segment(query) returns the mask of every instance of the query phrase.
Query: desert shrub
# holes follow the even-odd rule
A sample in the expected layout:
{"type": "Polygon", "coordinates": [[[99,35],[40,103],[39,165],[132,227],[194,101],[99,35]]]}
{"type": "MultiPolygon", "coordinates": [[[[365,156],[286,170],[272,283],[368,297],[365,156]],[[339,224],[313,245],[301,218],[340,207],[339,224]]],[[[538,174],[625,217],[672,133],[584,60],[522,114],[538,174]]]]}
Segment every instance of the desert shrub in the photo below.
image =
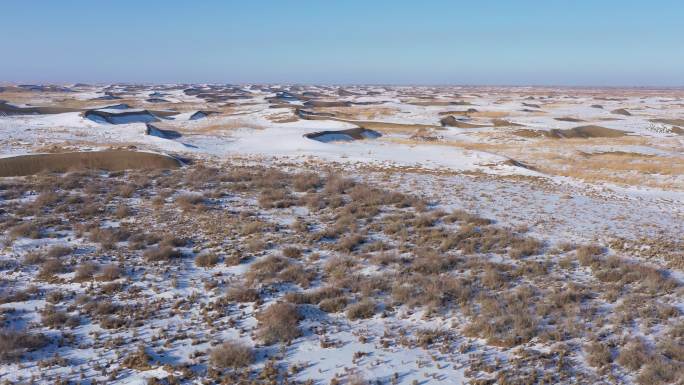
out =
{"type": "Polygon", "coordinates": [[[298,219],[293,222],[290,227],[293,231],[298,233],[305,234],[307,233],[309,229],[309,225],[303,220],[298,218],[298,219]]]}
{"type": "Polygon", "coordinates": [[[232,341],[226,341],[210,351],[209,356],[210,361],[213,366],[218,368],[225,369],[229,368],[234,369],[242,368],[248,366],[254,362],[254,353],[252,347],[244,343],[232,341]]]}
{"type": "Polygon", "coordinates": [[[258,313],[256,317],[258,321],[257,335],[265,344],[270,345],[279,342],[289,342],[301,335],[299,324],[301,317],[296,306],[292,304],[282,302],[272,304],[264,310],[258,313]]]}
{"type": "MultiPolygon", "coordinates": [[[[340,215],[334,223],[327,226],[323,231],[318,233],[316,237],[311,240],[316,241],[326,238],[331,239],[337,238],[347,233],[356,231],[357,227],[355,222],[356,220],[353,215],[345,214],[347,215],[340,215]]],[[[340,245],[340,250],[345,248],[354,247],[357,240],[350,236],[343,242],[348,242],[349,246],[340,245]]]]}
{"type": "Polygon", "coordinates": [[[282,281],[288,282],[292,282],[296,283],[305,288],[309,286],[311,281],[315,278],[315,273],[306,269],[300,264],[292,264],[278,274],[278,279],[282,281]]]}
{"type": "Polygon", "coordinates": [[[144,346],[140,345],[135,352],[132,352],[125,356],[121,363],[123,367],[136,370],[147,370],[151,369],[150,362],[152,359],[146,351],[144,346]]]}
{"type": "MultiPolygon", "coordinates": [[[[31,293],[27,290],[9,291],[2,290],[0,293],[0,304],[15,302],[21,302],[29,300],[31,297],[31,293]]],[[[2,320],[2,314],[0,311],[0,320],[2,320]]]]}
{"type": "Polygon", "coordinates": [[[219,257],[215,254],[211,253],[203,253],[198,255],[197,255],[195,259],[195,265],[199,267],[202,267],[207,268],[215,266],[218,262],[219,261],[219,257]]]}
{"type": "Polygon", "coordinates": [[[546,293],[547,300],[539,304],[539,313],[542,314],[555,310],[576,309],[583,301],[591,296],[589,289],[577,284],[571,283],[559,288],[553,288],[551,291],[546,293]]]}
{"type": "Polygon", "coordinates": [[[299,173],[294,176],[292,180],[294,190],[300,192],[318,189],[317,188],[321,187],[323,182],[320,176],[314,173],[299,173]]]}
{"type": "Polygon", "coordinates": [[[100,272],[98,279],[104,281],[111,281],[120,278],[121,274],[121,270],[116,264],[110,264],[103,267],[100,272]]]}
{"type": "Polygon", "coordinates": [[[25,222],[27,223],[22,223],[13,227],[9,230],[9,234],[12,239],[23,237],[28,238],[37,239],[41,237],[41,230],[39,225],[29,222],[25,222]]]}
{"type": "Polygon", "coordinates": [[[576,244],[572,242],[565,241],[556,245],[556,248],[562,252],[568,252],[574,250],[577,246],[576,244]]]}
{"type": "Polygon", "coordinates": [[[302,250],[296,247],[290,246],[283,249],[283,255],[288,258],[299,259],[302,255],[302,250]]]}
{"type": "Polygon", "coordinates": [[[271,255],[254,262],[246,274],[247,281],[251,283],[256,282],[261,282],[266,283],[271,282],[276,278],[279,273],[291,265],[291,262],[287,259],[283,257],[271,255]]]}
{"type": "Polygon", "coordinates": [[[205,187],[209,184],[214,183],[219,180],[220,174],[220,170],[216,168],[211,167],[207,167],[203,165],[200,165],[186,173],[185,180],[186,183],[198,189],[201,189],[205,187]]]}
{"type": "Polygon", "coordinates": [[[680,287],[680,282],[676,279],[666,274],[662,271],[648,266],[641,266],[638,268],[644,272],[640,280],[641,288],[652,294],[655,293],[669,293],[680,287]]]}
{"type": "Polygon", "coordinates": [[[496,290],[504,288],[506,284],[509,280],[507,273],[504,268],[494,264],[487,264],[481,277],[480,280],[483,286],[487,288],[492,290],[496,290]]]}
{"type": "Polygon", "coordinates": [[[238,251],[234,251],[231,255],[229,255],[224,258],[224,262],[226,266],[236,266],[245,261],[246,259],[242,254],[242,253],[238,251]]]}
{"type": "Polygon", "coordinates": [[[67,313],[59,310],[52,306],[47,306],[40,312],[41,316],[41,323],[45,326],[51,328],[55,328],[60,329],[67,325],[67,324],[70,319],[67,313]]]}
{"type": "Polygon", "coordinates": [[[383,266],[388,266],[396,263],[400,263],[403,259],[395,252],[389,252],[385,251],[391,247],[384,248],[383,246],[380,253],[374,254],[370,262],[376,265],[383,266]]]}
{"type": "Polygon", "coordinates": [[[168,246],[169,247],[179,247],[184,246],[188,243],[188,239],[178,237],[173,235],[167,235],[163,237],[162,237],[160,241],[159,242],[159,246],[162,247],[168,246]]]}
{"type": "Polygon", "coordinates": [[[145,248],[146,246],[158,243],[162,240],[158,235],[151,233],[146,233],[136,233],[131,236],[128,241],[128,245],[129,249],[136,250],[140,250],[145,248]]]}
{"type": "Polygon", "coordinates": [[[617,305],[613,313],[618,322],[624,325],[631,325],[636,319],[641,319],[650,324],[660,323],[670,318],[676,317],[680,315],[680,311],[677,307],[663,303],[645,295],[639,294],[629,294],[623,298],[622,302],[617,305]]]}
{"type": "Polygon", "coordinates": [[[46,279],[52,277],[56,274],[64,273],[66,269],[61,260],[56,258],[52,258],[47,260],[41,264],[40,270],[37,276],[42,279],[46,279]]]}
{"type": "Polygon", "coordinates": [[[437,219],[433,215],[429,214],[421,214],[414,219],[413,224],[414,227],[419,228],[432,227],[435,223],[437,219]]]}
{"type": "Polygon", "coordinates": [[[516,248],[520,248],[524,251],[524,238],[521,238],[513,233],[508,229],[492,226],[478,227],[472,224],[464,224],[454,233],[452,233],[445,237],[443,235],[435,238],[441,242],[439,249],[443,252],[454,248],[459,249],[468,254],[493,252],[498,253],[504,253],[509,247],[516,248]]]}
{"type": "Polygon", "coordinates": [[[53,246],[48,250],[47,255],[48,258],[60,258],[65,256],[71,253],[74,250],[70,247],[57,245],[58,246],[53,246]]]}
{"type": "Polygon", "coordinates": [[[325,273],[330,277],[334,279],[342,279],[349,276],[353,271],[357,263],[357,261],[349,257],[332,257],[325,263],[324,269],[325,273]]]}
{"type": "Polygon", "coordinates": [[[584,348],[586,352],[586,359],[590,366],[595,367],[601,367],[610,364],[612,361],[612,354],[609,346],[603,343],[597,342],[588,343],[584,348]]]}
{"type": "MultiPolygon", "coordinates": [[[[353,373],[355,374],[350,375],[348,380],[347,383],[349,385],[371,385],[371,383],[358,373],[353,373]]],[[[397,380],[393,380],[394,383],[397,380]]],[[[332,385],[332,380],[331,383],[332,385]]]]}
{"type": "Polygon", "coordinates": [[[175,203],[184,211],[201,211],[206,209],[205,201],[205,197],[203,195],[195,193],[187,193],[178,196],[175,200],[175,203]]]}
{"type": "Polygon", "coordinates": [[[484,226],[492,223],[492,221],[467,212],[463,210],[458,209],[453,211],[449,214],[444,217],[444,221],[448,223],[458,222],[463,222],[477,226],[484,226]]]}
{"type": "Polygon", "coordinates": [[[684,341],[680,340],[667,339],[663,339],[658,343],[657,348],[659,353],[671,360],[679,362],[684,363],[684,341]]]}
{"type": "Polygon", "coordinates": [[[364,299],[356,303],[349,305],[346,313],[347,317],[351,320],[371,318],[375,314],[376,308],[376,304],[372,300],[368,299],[364,299]]]}
{"type": "Polygon", "coordinates": [[[258,198],[258,202],[260,207],[264,209],[281,208],[285,208],[290,207],[297,204],[297,200],[293,197],[290,194],[285,188],[278,188],[276,189],[269,189],[263,190],[258,198]]]}
{"type": "Polygon", "coordinates": [[[573,268],[574,266],[573,258],[565,256],[567,257],[559,258],[558,263],[559,267],[565,270],[569,270],[573,268]]]}
{"type": "Polygon", "coordinates": [[[337,175],[331,175],[330,177],[329,175],[325,184],[324,192],[327,194],[343,194],[354,186],[355,182],[351,179],[341,177],[337,175]]]}
{"type": "Polygon", "coordinates": [[[126,218],[133,214],[133,212],[131,208],[125,204],[121,204],[115,209],[114,214],[116,218],[121,219],[126,218]]]}
{"type": "Polygon", "coordinates": [[[537,335],[539,321],[530,309],[534,302],[534,290],[527,286],[520,286],[514,290],[499,296],[484,296],[479,299],[479,313],[474,309],[475,315],[472,320],[464,329],[464,334],[468,336],[476,336],[487,339],[487,344],[504,347],[513,347],[528,342],[537,335]]]}
{"type": "Polygon", "coordinates": [[[585,245],[579,246],[576,250],[576,255],[580,264],[583,266],[589,266],[593,264],[605,251],[605,249],[599,245],[591,244],[593,245],[585,245]]]}
{"type": "Polygon", "coordinates": [[[143,257],[147,262],[168,261],[179,258],[183,255],[176,249],[172,247],[168,246],[163,246],[161,247],[153,247],[149,248],[143,253],[143,257]]]}
{"type": "Polygon", "coordinates": [[[387,235],[392,235],[400,233],[403,229],[405,232],[407,227],[404,222],[410,220],[412,217],[412,213],[408,213],[404,215],[397,215],[393,214],[385,216],[382,221],[382,231],[387,235]]]}
{"type": "Polygon", "coordinates": [[[62,201],[64,196],[53,191],[46,191],[37,196],[34,202],[33,201],[33,206],[38,209],[45,208],[53,205],[62,201]]]}
{"type": "Polygon", "coordinates": [[[363,243],[365,239],[361,234],[355,233],[344,237],[337,242],[336,249],[340,251],[349,252],[353,250],[359,245],[363,243]]]}
{"type": "MultiPolygon", "coordinates": [[[[306,206],[310,211],[315,212],[323,209],[328,206],[331,198],[325,196],[321,193],[309,192],[300,198],[301,204],[306,206]]],[[[331,199],[339,199],[341,204],[341,198],[337,198],[337,195],[331,199]]],[[[339,208],[339,205],[335,206],[339,208]]]]}
{"type": "Polygon", "coordinates": [[[329,313],[336,313],[344,310],[348,302],[347,298],[343,296],[331,298],[326,298],[322,300],[318,303],[319,308],[323,311],[329,313]]]}
{"type": "Polygon", "coordinates": [[[421,248],[417,250],[411,267],[414,271],[424,274],[439,274],[450,270],[456,267],[461,261],[458,257],[448,254],[444,254],[428,249],[421,248]]]}
{"type": "Polygon", "coordinates": [[[60,302],[64,299],[64,293],[60,291],[50,291],[46,296],[46,300],[47,302],[52,304],[56,304],[60,302]]]}
{"type": "Polygon", "coordinates": [[[445,330],[437,328],[424,328],[416,331],[416,343],[421,347],[425,349],[439,341],[448,339],[449,333],[445,330]]]}
{"type": "Polygon", "coordinates": [[[23,331],[18,331],[6,329],[0,329],[0,362],[4,363],[15,362],[21,359],[22,355],[27,352],[39,349],[47,345],[49,341],[43,334],[33,334],[23,331]]]}
{"type": "Polygon", "coordinates": [[[658,358],[643,366],[639,374],[636,378],[636,382],[641,385],[661,385],[673,383],[675,380],[684,378],[684,366],[680,363],[674,363],[664,359],[665,358],[658,358]]]}
{"type": "Polygon", "coordinates": [[[243,235],[247,235],[264,232],[270,227],[268,223],[258,220],[253,220],[247,222],[242,225],[241,231],[243,235]]]}
{"type": "Polygon", "coordinates": [[[519,265],[514,274],[518,276],[536,277],[543,276],[547,274],[551,266],[551,262],[528,260],[519,265]]]}
{"type": "Polygon", "coordinates": [[[251,237],[251,238],[247,240],[246,245],[245,244],[247,251],[248,251],[252,253],[257,253],[262,251],[268,248],[268,244],[265,240],[260,237],[251,237]]]}
{"type": "Polygon", "coordinates": [[[84,307],[85,311],[92,315],[101,316],[114,314],[120,307],[114,303],[107,301],[102,301],[101,299],[95,300],[86,299],[90,302],[86,302],[84,307]]]}
{"type": "Polygon", "coordinates": [[[91,279],[98,270],[98,266],[91,262],[85,262],[76,267],[74,280],[78,282],[91,279]]]}
{"type": "Polygon", "coordinates": [[[440,281],[431,277],[417,274],[412,275],[395,281],[391,291],[391,296],[393,301],[393,305],[406,305],[410,307],[423,306],[429,306],[442,305],[446,297],[443,289],[440,285],[440,281]]]}
{"type": "Polygon", "coordinates": [[[32,251],[27,253],[24,257],[23,262],[26,265],[35,265],[43,263],[45,260],[45,258],[43,254],[37,251],[32,251]]]}
{"type": "Polygon", "coordinates": [[[622,348],[619,353],[617,360],[618,364],[632,371],[637,371],[646,363],[651,360],[651,357],[647,347],[642,339],[635,339],[622,348]]]}
{"type": "Polygon", "coordinates": [[[260,298],[258,290],[241,285],[242,286],[232,286],[228,288],[225,298],[226,300],[231,301],[244,303],[245,302],[257,302],[260,298]]]}
{"type": "Polygon", "coordinates": [[[347,192],[351,200],[355,205],[366,206],[375,206],[389,203],[385,201],[389,194],[382,190],[371,187],[365,184],[356,184],[347,192]]]}
{"type": "Polygon", "coordinates": [[[475,292],[473,288],[475,286],[472,278],[460,277],[443,277],[438,281],[443,294],[442,301],[449,303],[454,303],[464,307],[470,302],[475,292]]]}
{"type": "Polygon", "coordinates": [[[118,195],[124,198],[129,198],[134,194],[136,190],[136,186],[134,184],[126,183],[128,184],[123,184],[118,186],[117,191],[118,195]]]}
{"type": "Polygon", "coordinates": [[[344,292],[342,289],[332,286],[325,286],[309,292],[289,292],[285,295],[285,299],[290,302],[298,304],[317,304],[325,300],[343,296],[344,292]]]}
{"type": "Polygon", "coordinates": [[[517,238],[513,241],[509,250],[509,255],[513,258],[520,258],[538,254],[544,244],[535,238],[525,238],[517,238]]]}
{"type": "Polygon", "coordinates": [[[122,291],[123,287],[122,283],[118,282],[108,282],[110,283],[103,284],[100,288],[100,292],[103,294],[112,295],[117,292],[122,291]]]}
{"type": "Polygon", "coordinates": [[[112,315],[112,316],[103,317],[99,322],[100,326],[105,329],[118,329],[129,325],[127,321],[124,318],[112,315]]]}
{"type": "Polygon", "coordinates": [[[100,215],[104,210],[104,206],[98,202],[94,202],[89,200],[89,201],[84,202],[84,204],[80,206],[80,210],[78,211],[78,215],[84,218],[91,218],[100,215]]]}
{"type": "Polygon", "coordinates": [[[679,321],[673,324],[668,331],[667,336],[674,339],[684,338],[684,320],[679,320],[679,321]]]}
{"type": "Polygon", "coordinates": [[[623,284],[635,284],[637,291],[643,291],[650,294],[670,293],[680,285],[677,280],[667,275],[661,270],[648,266],[636,263],[627,262],[614,257],[606,259],[603,263],[599,263],[597,268],[592,270],[598,279],[602,281],[618,281],[623,284]]]}
{"type": "Polygon", "coordinates": [[[121,242],[127,240],[130,235],[128,232],[121,228],[106,228],[96,227],[90,230],[90,240],[100,244],[102,248],[107,249],[112,249],[117,242],[121,242]]]}
{"type": "Polygon", "coordinates": [[[164,197],[160,196],[155,196],[152,200],[152,205],[157,209],[159,209],[163,207],[166,202],[166,200],[164,197]]]}

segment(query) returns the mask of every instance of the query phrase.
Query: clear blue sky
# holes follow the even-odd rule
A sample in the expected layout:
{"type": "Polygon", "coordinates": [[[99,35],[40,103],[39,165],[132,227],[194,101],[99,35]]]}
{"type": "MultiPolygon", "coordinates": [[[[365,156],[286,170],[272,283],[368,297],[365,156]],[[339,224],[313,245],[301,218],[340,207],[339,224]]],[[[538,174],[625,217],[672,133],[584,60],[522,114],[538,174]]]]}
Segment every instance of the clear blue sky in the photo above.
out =
{"type": "Polygon", "coordinates": [[[462,84],[634,85],[684,86],[684,0],[552,0],[388,1],[356,0],[132,1],[4,0],[0,8],[0,82],[206,82],[462,84]]]}

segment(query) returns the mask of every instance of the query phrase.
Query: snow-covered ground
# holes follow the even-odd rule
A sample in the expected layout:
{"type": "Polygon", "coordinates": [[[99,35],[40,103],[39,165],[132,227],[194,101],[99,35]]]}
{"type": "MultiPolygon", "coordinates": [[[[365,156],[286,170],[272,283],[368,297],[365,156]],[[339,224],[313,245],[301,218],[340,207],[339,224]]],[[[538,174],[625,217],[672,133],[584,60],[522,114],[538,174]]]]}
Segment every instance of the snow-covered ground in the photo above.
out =
{"type": "Polygon", "coordinates": [[[684,90],[644,90],[542,88],[206,85],[148,86],[110,85],[80,86],[69,94],[6,89],[0,97],[16,106],[67,107],[75,112],[0,116],[0,158],[43,152],[124,148],[166,153],[194,162],[167,177],[160,173],[104,174],[77,176],[0,179],[0,300],[2,329],[45,335],[46,342],[34,350],[0,349],[0,381],[55,383],[59,380],[145,385],[151,377],[170,383],[236,382],[241,370],[252,380],[290,379],[308,384],[362,384],[364,379],[386,384],[457,384],[476,380],[517,383],[545,376],[550,383],[675,383],[667,379],[648,382],[658,370],[684,374],[676,348],[662,341],[681,343],[684,212],[684,90]],[[271,345],[260,337],[264,321],[257,316],[270,306],[283,301],[297,304],[299,336],[271,345]],[[211,353],[221,341],[242,341],[254,349],[250,369],[212,371],[211,353]],[[346,177],[383,189],[415,196],[422,203],[377,203],[367,191],[336,191],[335,177],[346,177]],[[624,136],[601,136],[566,139],[537,137],[528,133],[595,125],[624,132],[624,136]],[[345,292],[342,307],[330,312],[321,303],[292,300],[287,293],[307,293],[331,286],[345,292]],[[306,134],[359,127],[375,130],[382,136],[357,140],[311,140],[306,134]],[[259,263],[282,255],[289,245],[301,251],[261,282],[248,282],[259,263]],[[643,362],[636,370],[620,356],[639,336],[645,343],[643,362]],[[311,172],[334,181],[301,190],[296,187],[297,173],[311,172]],[[258,291],[258,300],[226,300],[227,289],[236,285],[258,291]],[[167,244],[183,255],[152,263],[145,252],[167,244]],[[157,116],[154,128],[180,134],[172,139],[148,134],[143,109],[157,116]],[[113,123],[83,116],[91,108],[111,114],[137,112],[113,123]],[[376,305],[370,315],[355,319],[349,309],[367,298],[376,305]],[[473,227],[498,240],[486,246],[472,246],[473,227]],[[450,115],[477,128],[442,127],[439,120],[450,115]],[[193,259],[206,252],[218,255],[217,264],[201,267],[193,259]],[[231,173],[233,166],[245,174],[254,169],[268,183],[231,173]],[[119,273],[110,279],[100,277],[106,266],[117,265],[119,273]],[[262,176],[263,166],[294,174],[262,176]],[[53,274],[42,274],[55,259],[62,264],[53,274]],[[493,224],[462,216],[461,211],[493,220],[493,224]],[[200,119],[189,119],[199,110],[216,112],[200,119]],[[131,359],[139,345],[144,347],[143,358],[131,359]],[[150,97],[161,97],[169,103],[147,103],[150,97]],[[647,297],[651,306],[630,308],[647,297]],[[89,268],[95,272],[83,279],[76,276],[89,268]],[[106,108],[124,102],[132,109],[106,108]],[[68,247],[66,254],[59,255],[54,246],[68,247]],[[187,193],[201,194],[200,203],[194,201],[187,193]],[[606,247],[601,250],[580,247],[591,244],[606,247]],[[410,305],[412,297],[427,301],[410,305]],[[313,114],[297,115],[298,108],[313,114]]]}

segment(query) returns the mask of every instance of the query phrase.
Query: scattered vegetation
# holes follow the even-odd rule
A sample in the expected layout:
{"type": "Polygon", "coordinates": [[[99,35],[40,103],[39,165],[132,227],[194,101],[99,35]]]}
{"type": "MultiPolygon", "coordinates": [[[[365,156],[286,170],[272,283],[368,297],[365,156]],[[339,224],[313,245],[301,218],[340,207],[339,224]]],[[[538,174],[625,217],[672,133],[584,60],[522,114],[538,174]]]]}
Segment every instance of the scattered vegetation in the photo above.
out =
{"type": "MultiPolygon", "coordinates": [[[[350,342],[337,340],[335,332],[349,328],[360,342],[384,349],[425,349],[435,357],[435,365],[454,355],[472,355],[466,371],[471,378],[502,383],[591,383],[627,376],[640,384],[668,384],[680,379],[684,365],[682,316],[679,304],[680,282],[654,263],[648,264],[600,244],[551,244],[531,236],[526,226],[511,228],[462,210],[444,211],[419,197],[386,190],[345,177],[305,172],[291,175],[272,168],[248,167],[215,168],[197,165],[173,171],[44,175],[12,181],[15,199],[28,191],[40,192],[34,201],[0,201],[1,227],[6,245],[38,238],[37,246],[0,260],[0,303],[8,304],[0,313],[0,357],[4,363],[36,361],[32,352],[45,348],[50,341],[61,347],[112,350],[124,370],[148,370],[162,364],[160,358],[180,344],[197,347],[183,363],[163,364],[182,379],[159,379],[161,384],[205,379],[185,361],[208,366],[206,376],[216,382],[239,383],[291,379],[302,367],[284,365],[283,349],[269,345],[299,343],[299,339],[318,339],[322,349],[333,349],[350,342]],[[381,319],[391,320],[380,335],[363,326],[381,319]],[[12,310],[14,303],[36,299],[36,310],[12,310]],[[479,355],[484,344],[497,347],[499,360],[479,355]],[[240,336],[208,349],[209,341],[222,341],[228,329],[240,336]],[[439,329],[424,328],[420,320],[435,321],[439,329]],[[11,331],[7,325],[26,325],[27,331],[11,331]],[[257,340],[256,348],[238,341],[257,340]],[[38,322],[26,322],[32,312],[38,322]]],[[[99,379],[116,380],[122,372],[101,366],[99,379]]],[[[356,381],[352,370],[339,377],[339,384],[356,381]]],[[[366,352],[356,352],[353,362],[368,364],[366,352]]],[[[48,382],[57,383],[56,369],[48,382]]]]}
{"type": "Polygon", "coordinates": [[[254,353],[252,348],[248,344],[232,341],[227,341],[223,343],[210,351],[210,356],[211,365],[221,369],[237,369],[249,366],[254,362],[254,353]]]}
{"type": "Polygon", "coordinates": [[[301,335],[299,327],[299,323],[301,316],[295,305],[283,302],[273,304],[268,307],[256,315],[259,322],[257,333],[259,337],[265,344],[270,345],[279,342],[286,343],[290,342],[301,335]]]}

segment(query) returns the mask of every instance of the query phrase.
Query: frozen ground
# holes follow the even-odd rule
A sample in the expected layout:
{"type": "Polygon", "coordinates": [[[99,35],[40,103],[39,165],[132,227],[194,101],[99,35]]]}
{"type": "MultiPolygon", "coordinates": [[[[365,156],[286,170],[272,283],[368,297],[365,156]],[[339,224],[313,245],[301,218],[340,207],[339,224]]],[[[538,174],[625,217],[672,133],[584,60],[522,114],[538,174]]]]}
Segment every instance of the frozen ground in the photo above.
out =
{"type": "Polygon", "coordinates": [[[183,85],[153,86],[79,86],[71,94],[28,91],[7,87],[0,97],[13,105],[70,108],[75,112],[0,116],[0,158],[21,154],[125,147],[166,153],[192,160],[194,164],[173,172],[92,173],[0,179],[0,213],[3,247],[0,257],[0,319],[5,347],[0,349],[0,381],[54,383],[63,380],[85,383],[238,383],[243,380],[271,383],[361,384],[368,380],[385,384],[521,383],[676,383],[684,372],[682,279],[684,258],[684,91],[672,90],[426,87],[336,87],[183,85]],[[180,133],[174,140],[146,134],[145,122],[87,120],[82,112],[121,103],[157,115],[156,128],[180,133]],[[382,133],[379,138],[322,142],[304,137],[307,133],[360,127],[382,133]],[[217,347],[224,341],[241,341],[250,347],[252,358],[247,364],[225,364],[228,354],[217,347]],[[593,128],[589,137],[558,139],[540,133],[593,125],[622,132],[615,137],[593,128]],[[298,319],[265,320],[268,307],[283,303],[294,305],[298,319]],[[406,196],[404,205],[397,196],[348,186],[339,177],[406,196]],[[274,340],[267,335],[269,321],[300,331],[286,338],[287,328],[274,340]],[[462,128],[440,125],[441,118],[455,116],[462,128]],[[207,118],[189,120],[195,111],[212,111],[207,118]],[[157,96],[169,102],[151,103],[145,100],[157,96]],[[105,92],[118,98],[102,101],[105,92]],[[236,287],[252,290],[237,295],[236,287]]]}

